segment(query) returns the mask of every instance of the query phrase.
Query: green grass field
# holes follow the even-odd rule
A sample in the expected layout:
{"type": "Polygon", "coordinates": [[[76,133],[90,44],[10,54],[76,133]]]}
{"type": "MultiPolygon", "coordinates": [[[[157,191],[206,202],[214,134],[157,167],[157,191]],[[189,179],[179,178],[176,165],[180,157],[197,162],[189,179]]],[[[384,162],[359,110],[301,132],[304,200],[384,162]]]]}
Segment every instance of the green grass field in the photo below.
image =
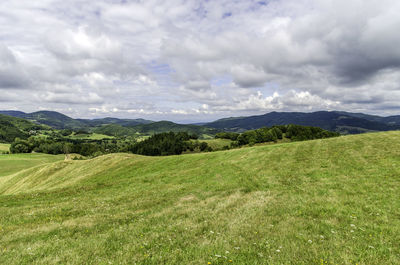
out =
{"type": "Polygon", "coordinates": [[[115,137],[102,134],[95,133],[91,133],[89,134],[74,134],[70,136],[68,136],[68,138],[73,139],[82,139],[97,140],[108,139],[112,139],[115,137]]]}
{"type": "Polygon", "coordinates": [[[10,145],[11,144],[8,144],[0,143],[0,152],[5,152],[9,151],[10,145]]]}
{"type": "Polygon", "coordinates": [[[10,175],[29,168],[37,166],[42,164],[54,162],[59,161],[64,159],[64,155],[52,155],[35,153],[33,154],[20,154],[0,155],[0,179],[4,176],[10,175]]]}
{"type": "MultiPolygon", "coordinates": [[[[232,142],[231,140],[227,139],[211,139],[207,140],[197,140],[200,142],[205,142],[214,150],[222,150],[224,146],[228,146],[229,147],[232,142]]],[[[195,141],[194,139],[193,141],[195,141]]]]}
{"type": "Polygon", "coordinates": [[[384,132],[334,138],[330,139],[259,146],[216,152],[164,157],[148,157],[126,154],[114,154],[81,161],[60,161],[42,165],[0,178],[0,263],[5,264],[387,264],[400,264],[400,132],[384,132]]]}

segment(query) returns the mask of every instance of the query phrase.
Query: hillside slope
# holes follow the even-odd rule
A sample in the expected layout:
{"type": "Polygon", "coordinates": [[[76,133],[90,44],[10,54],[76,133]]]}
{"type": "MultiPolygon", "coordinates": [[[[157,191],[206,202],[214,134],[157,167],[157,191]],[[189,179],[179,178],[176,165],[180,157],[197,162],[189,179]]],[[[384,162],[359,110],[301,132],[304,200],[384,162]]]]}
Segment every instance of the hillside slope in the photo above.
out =
{"type": "Polygon", "coordinates": [[[293,143],[262,146],[217,152],[165,157],[148,157],[125,154],[114,154],[83,161],[64,161],[38,166],[12,175],[0,177],[0,245],[2,261],[6,264],[45,263],[58,264],[128,264],[267,264],[400,264],[400,199],[400,132],[385,132],[293,143]]]}
{"type": "Polygon", "coordinates": [[[274,125],[280,125],[293,124],[319,127],[327,130],[345,133],[358,133],[372,131],[385,131],[399,129],[400,125],[382,123],[384,122],[364,118],[367,117],[374,117],[370,115],[363,115],[365,116],[342,112],[336,112],[320,111],[318,112],[307,113],[297,112],[272,112],[263,115],[222,119],[206,124],[205,126],[231,131],[238,131],[238,132],[260,128],[265,126],[270,127],[274,125]]]}
{"type": "Polygon", "coordinates": [[[383,123],[389,125],[400,125],[400,115],[396,115],[384,117],[376,115],[370,115],[361,113],[357,113],[343,112],[336,111],[336,113],[344,114],[345,115],[359,118],[366,119],[372,121],[383,123]]]}
{"type": "Polygon", "coordinates": [[[195,134],[201,136],[204,134],[210,135],[214,135],[220,131],[220,130],[208,127],[186,124],[179,124],[172,122],[166,121],[153,122],[155,123],[137,125],[132,127],[130,127],[138,132],[148,134],[152,134],[166,132],[186,132],[190,134],[195,134]]]}
{"type": "Polygon", "coordinates": [[[83,122],[89,126],[95,126],[108,125],[106,124],[112,125],[117,124],[115,125],[126,126],[133,126],[141,124],[147,124],[155,122],[153,121],[142,119],[122,119],[107,117],[108,118],[95,119],[89,120],[91,119],[76,119],[79,121],[83,122]]]}
{"type": "Polygon", "coordinates": [[[46,125],[56,129],[64,129],[83,130],[113,136],[134,136],[138,134],[136,133],[149,135],[171,131],[176,132],[187,132],[191,134],[195,134],[206,137],[211,137],[221,130],[196,125],[184,124],[179,124],[168,121],[162,121],[156,122],[143,119],[120,119],[116,118],[88,119],[74,119],[61,113],[52,111],[41,111],[30,113],[26,113],[18,111],[0,111],[0,114],[9,115],[3,117],[18,117],[30,120],[26,122],[33,122],[46,125]]]}
{"type": "Polygon", "coordinates": [[[12,142],[15,138],[19,138],[24,139],[28,137],[31,130],[35,130],[44,129],[44,127],[40,125],[35,124],[27,120],[10,116],[0,114],[0,142],[12,142]]]}
{"type": "Polygon", "coordinates": [[[195,134],[202,138],[206,137],[210,138],[217,133],[221,131],[213,128],[209,128],[201,126],[184,124],[179,124],[167,121],[161,121],[159,122],[155,122],[144,124],[138,124],[134,126],[124,126],[117,124],[109,124],[101,126],[96,127],[92,129],[93,132],[107,135],[112,136],[134,136],[138,134],[152,135],[154,134],[166,132],[186,132],[190,134],[195,134]]]}
{"type": "Polygon", "coordinates": [[[116,118],[90,119],[74,119],[68,116],[58,112],[52,111],[41,111],[30,113],[26,113],[19,111],[0,111],[0,114],[26,119],[32,121],[36,123],[50,126],[56,129],[87,129],[90,127],[100,126],[106,124],[117,124],[123,126],[133,126],[135,125],[152,123],[153,121],[146,120],[142,119],[120,119],[116,118]]]}
{"type": "Polygon", "coordinates": [[[4,155],[0,155],[0,180],[2,179],[1,177],[6,176],[17,173],[17,172],[31,168],[40,165],[57,161],[64,160],[64,155],[52,155],[36,153],[30,154],[22,154],[4,155]]]}

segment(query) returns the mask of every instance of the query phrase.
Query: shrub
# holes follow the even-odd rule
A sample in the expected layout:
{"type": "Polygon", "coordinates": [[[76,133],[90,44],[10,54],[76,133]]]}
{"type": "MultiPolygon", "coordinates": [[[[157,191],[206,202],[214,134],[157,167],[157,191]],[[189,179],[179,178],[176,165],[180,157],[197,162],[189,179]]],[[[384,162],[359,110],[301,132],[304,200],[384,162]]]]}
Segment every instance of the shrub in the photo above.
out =
{"type": "Polygon", "coordinates": [[[11,144],[10,148],[10,152],[13,153],[28,153],[32,152],[33,148],[32,147],[29,143],[28,141],[19,139],[20,138],[16,138],[14,142],[11,144]]]}

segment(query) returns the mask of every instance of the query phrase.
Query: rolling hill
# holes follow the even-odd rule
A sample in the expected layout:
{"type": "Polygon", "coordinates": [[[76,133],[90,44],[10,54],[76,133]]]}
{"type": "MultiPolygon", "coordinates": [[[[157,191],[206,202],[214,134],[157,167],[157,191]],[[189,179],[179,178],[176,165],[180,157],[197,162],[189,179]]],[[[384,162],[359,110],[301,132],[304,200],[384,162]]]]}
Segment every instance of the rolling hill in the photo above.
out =
{"type": "Polygon", "coordinates": [[[35,123],[47,125],[53,128],[58,129],[71,129],[75,130],[86,129],[93,127],[109,124],[117,124],[123,126],[135,126],[135,125],[152,123],[152,121],[141,119],[120,119],[116,118],[90,119],[74,119],[68,116],[58,112],[52,111],[41,111],[30,113],[26,113],[19,111],[0,111],[0,114],[27,119],[35,123]]]}
{"type": "Polygon", "coordinates": [[[128,136],[132,136],[136,135],[136,130],[132,129],[134,128],[125,127],[121,125],[117,124],[104,124],[106,125],[99,126],[92,128],[92,132],[106,135],[111,136],[121,137],[128,136]]]}
{"type": "Polygon", "coordinates": [[[120,119],[116,118],[88,119],[74,119],[58,112],[50,111],[42,111],[31,113],[25,113],[17,111],[0,111],[0,114],[8,115],[23,118],[38,124],[44,124],[56,129],[63,129],[84,130],[111,136],[131,136],[139,134],[151,135],[152,134],[172,131],[177,132],[181,131],[199,135],[199,136],[214,135],[221,130],[209,128],[203,126],[193,125],[179,124],[168,121],[162,121],[158,122],[142,119],[120,119]]]}
{"type": "MultiPolygon", "coordinates": [[[[5,264],[135,264],[400,264],[400,221],[399,217],[400,199],[400,132],[384,132],[348,136],[319,140],[243,148],[217,152],[165,157],[147,157],[128,154],[113,154],[82,161],[61,161],[42,164],[0,177],[0,241],[1,261],[5,264]]],[[[0,155],[0,160],[9,157],[0,155]]]]}
{"type": "Polygon", "coordinates": [[[400,129],[400,125],[389,121],[392,120],[396,120],[395,116],[374,120],[376,116],[355,114],[340,112],[319,111],[319,112],[308,113],[296,112],[273,112],[262,115],[243,117],[221,119],[210,123],[205,124],[205,126],[230,131],[242,132],[248,130],[260,128],[265,126],[269,127],[276,125],[294,124],[319,127],[327,130],[334,131],[346,134],[350,134],[375,131],[387,131],[400,129]],[[383,120],[388,121],[386,124],[383,120]]]}
{"type": "Polygon", "coordinates": [[[44,127],[40,125],[35,124],[27,120],[10,116],[0,114],[0,142],[8,142],[6,143],[12,142],[15,138],[19,138],[24,139],[28,137],[31,130],[37,130],[44,129],[44,127]]]}
{"type": "Polygon", "coordinates": [[[361,113],[340,112],[335,112],[338,113],[340,113],[349,116],[360,118],[372,121],[383,123],[390,125],[400,125],[400,115],[397,115],[385,117],[374,115],[369,115],[361,113]]]}
{"type": "Polygon", "coordinates": [[[155,122],[153,121],[142,119],[121,119],[108,117],[106,118],[99,119],[95,119],[89,120],[91,119],[77,119],[77,120],[82,122],[91,127],[105,125],[110,125],[114,124],[122,126],[133,126],[141,124],[147,124],[155,122]]]}
{"type": "Polygon", "coordinates": [[[131,127],[138,132],[148,134],[152,134],[171,131],[174,132],[187,132],[191,134],[196,134],[200,136],[205,135],[214,135],[220,131],[220,130],[212,128],[197,125],[179,124],[168,121],[159,121],[161,122],[156,122],[148,124],[142,124],[131,127]]]}
{"type": "Polygon", "coordinates": [[[58,112],[50,111],[42,111],[31,113],[26,113],[18,111],[0,111],[1,114],[27,119],[36,123],[50,126],[56,129],[62,129],[85,130],[115,136],[134,135],[138,133],[145,134],[151,134],[172,131],[184,131],[201,135],[213,135],[220,130],[238,132],[276,125],[294,124],[319,127],[327,130],[339,132],[343,134],[353,134],[367,132],[396,130],[400,129],[400,116],[394,116],[384,117],[359,113],[355,113],[332,111],[333,112],[323,111],[310,113],[294,112],[273,112],[262,115],[243,117],[234,117],[222,119],[210,123],[190,124],[178,124],[168,121],[162,121],[158,122],[142,119],[120,119],[116,118],[88,119],[74,119],[58,112]]]}
{"type": "Polygon", "coordinates": [[[124,126],[117,124],[108,124],[92,128],[92,132],[113,136],[134,136],[140,134],[148,135],[152,135],[157,133],[168,132],[187,132],[190,134],[195,134],[203,138],[206,137],[210,138],[217,133],[221,131],[217,129],[194,125],[178,124],[172,122],[166,121],[161,121],[159,122],[154,122],[145,124],[141,124],[133,126],[124,126]]]}
{"type": "Polygon", "coordinates": [[[63,129],[67,128],[70,129],[80,129],[88,126],[84,123],[67,116],[58,112],[52,111],[41,111],[30,113],[25,113],[18,111],[0,111],[0,114],[2,114],[22,118],[29,120],[38,124],[43,124],[51,127],[57,129],[63,129]]]}

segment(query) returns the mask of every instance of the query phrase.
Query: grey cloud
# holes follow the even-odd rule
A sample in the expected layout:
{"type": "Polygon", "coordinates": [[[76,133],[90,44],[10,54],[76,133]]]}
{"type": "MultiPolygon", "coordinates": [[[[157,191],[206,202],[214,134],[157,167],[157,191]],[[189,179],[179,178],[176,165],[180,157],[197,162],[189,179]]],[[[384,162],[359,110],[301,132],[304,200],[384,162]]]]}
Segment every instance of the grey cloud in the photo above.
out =
{"type": "Polygon", "coordinates": [[[4,91],[0,93],[0,102],[14,102],[18,100],[18,96],[17,98],[16,94],[9,92],[6,91],[5,93],[4,91]]]}
{"type": "Polygon", "coordinates": [[[261,69],[256,69],[254,66],[250,65],[237,65],[232,67],[232,71],[233,81],[238,85],[242,87],[255,87],[262,86],[269,78],[267,74],[261,69]]]}
{"type": "Polygon", "coordinates": [[[56,93],[48,92],[44,94],[39,96],[40,99],[50,103],[71,104],[100,104],[104,102],[104,101],[100,96],[95,93],[90,92],[90,93],[82,95],[78,95],[70,93],[56,93]]]}
{"type": "Polygon", "coordinates": [[[25,73],[23,68],[17,61],[14,55],[11,50],[10,50],[5,46],[0,44],[0,89],[4,89],[11,88],[11,89],[18,88],[23,88],[28,85],[29,81],[25,73]]]}
{"type": "Polygon", "coordinates": [[[213,117],[228,115],[259,113],[275,110],[316,110],[320,109],[371,110],[377,113],[389,113],[400,97],[400,51],[398,47],[400,36],[397,32],[400,27],[400,2],[393,0],[372,1],[342,0],[305,0],[269,1],[266,6],[255,1],[203,1],[187,0],[124,2],[102,0],[91,3],[81,0],[25,1],[24,6],[18,1],[1,1],[0,6],[0,76],[1,101],[9,91],[16,91],[17,104],[4,102],[5,107],[22,106],[27,112],[41,107],[64,110],[75,115],[90,115],[89,107],[99,114],[109,112],[118,115],[161,115],[165,118],[186,115],[203,115],[213,117]],[[168,72],[157,70],[153,65],[166,65],[168,72]],[[68,109],[69,104],[74,104],[75,113],[68,109]],[[153,105],[147,106],[146,101],[151,101],[153,105]],[[26,88],[23,92],[15,88],[26,88]]]}

